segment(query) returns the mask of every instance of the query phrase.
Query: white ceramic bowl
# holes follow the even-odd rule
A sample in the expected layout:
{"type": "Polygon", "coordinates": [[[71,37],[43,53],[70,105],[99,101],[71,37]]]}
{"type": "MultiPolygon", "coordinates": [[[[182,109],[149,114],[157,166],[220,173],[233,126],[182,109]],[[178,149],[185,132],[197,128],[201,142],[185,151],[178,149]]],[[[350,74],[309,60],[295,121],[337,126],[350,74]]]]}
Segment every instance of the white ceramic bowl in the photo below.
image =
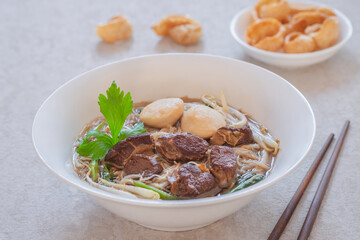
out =
{"type": "MultiPolygon", "coordinates": [[[[249,7],[236,14],[232,20],[230,27],[231,34],[234,38],[243,48],[246,53],[252,57],[267,64],[281,67],[292,68],[303,67],[315,64],[326,60],[331,57],[339,51],[351,37],[353,30],[350,20],[341,12],[336,9],[330,7],[336,14],[339,20],[340,36],[338,42],[334,45],[326,49],[321,50],[309,53],[294,54],[271,52],[256,48],[248,44],[245,40],[245,34],[247,29],[251,23],[251,11],[254,7],[249,7]]],[[[290,2],[290,5],[294,7],[304,8],[311,7],[328,7],[317,3],[294,3],[290,2]]]]}
{"type": "Polygon", "coordinates": [[[228,58],[194,54],[169,54],[139,57],[117,62],[102,66],[76,77],[59,88],[45,101],[36,114],[33,125],[33,141],[36,150],[45,165],[56,175],[66,182],[87,193],[106,209],[129,220],[148,227],[160,230],[175,231],[187,230],[202,227],[229,215],[243,207],[264,189],[285,177],[298,166],[307,153],[312,144],[315,133],[315,119],[310,105],[299,91],[284,79],[269,71],[248,63],[228,58]],[[100,114],[97,100],[99,93],[104,93],[114,79],[123,91],[130,91],[134,101],[153,100],[165,97],[184,96],[199,97],[206,92],[218,96],[219,90],[223,90],[229,104],[249,112],[257,120],[263,123],[281,142],[281,149],[272,172],[269,177],[255,185],[239,192],[222,196],[191,200],[179,200],[173,201],[134,199],[116,195],[96,188],[81,180],[71,169],[72,145],[82,127],[91,120],[100,114]]]}

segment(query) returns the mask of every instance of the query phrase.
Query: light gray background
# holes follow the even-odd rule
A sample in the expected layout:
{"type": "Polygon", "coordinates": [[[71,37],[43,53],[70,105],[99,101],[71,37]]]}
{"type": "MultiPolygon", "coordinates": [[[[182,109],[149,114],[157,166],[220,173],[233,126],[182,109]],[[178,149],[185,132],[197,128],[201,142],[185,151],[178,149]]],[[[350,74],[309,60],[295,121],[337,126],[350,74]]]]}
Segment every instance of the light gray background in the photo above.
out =
{"type": "MultiPolygon", "coordinates": [[[[339,1],[334,0],[322,1],[344,12],[354,24],[354,35],[347,45],[334,57],[327,61],[311,67],[295,70],[280,69],[262,64],[246,56],[229,34],[229,23],[236,12],[249,5],[253,5],[255,1],[243,0],[211,1],[207,0],[195,1],[158,1],[152,0],[110,1],[88,0],[71,1],[1,0],[0,5],[0,103],[1,121],[0,128],[1,138],[0,151],[2,156],[0,163],[0,239],[209,239],[266,239],[329,133],[333,132],[338,135],[345,120],[349,119],[353,122],[313,230],[310,239],[360,239],[360,186],[359,181],[360,159],[359,151],[360,79],[359,69],[360,53],[359,42],[360,2],[355,0],[339,1]],[[162,232],[148,229],[118,217],[95,204],[87,195],[59,180],[41,163],[32,146],[31,129],[34,116],[43,101],[57,88],[76,75],[100,65],[116,60],[148,54],[167,52],[196,52],[226,56],[251,62],[271,70],[288,80],[303,93],[312,105],[317,121],[317,132],[314,145],[308,156],[298,169],[284,180],[266,190],[246,208],[207,227],[187,232],[162,232]],[[187,13],[203,24],[204,36],[198,46],[184,47],[174,44],[170,39],[160,39],[149,27],[167,14],[187,13]],[[126,14],[133,24],[134,32],[132,39],[113,45],[103,44],[94,33],[96,25],[117,14],[126,14]]],[[[296,239],[326,163],[322,163],[318,173],[305,194],[281,239],[296,239]]]]}

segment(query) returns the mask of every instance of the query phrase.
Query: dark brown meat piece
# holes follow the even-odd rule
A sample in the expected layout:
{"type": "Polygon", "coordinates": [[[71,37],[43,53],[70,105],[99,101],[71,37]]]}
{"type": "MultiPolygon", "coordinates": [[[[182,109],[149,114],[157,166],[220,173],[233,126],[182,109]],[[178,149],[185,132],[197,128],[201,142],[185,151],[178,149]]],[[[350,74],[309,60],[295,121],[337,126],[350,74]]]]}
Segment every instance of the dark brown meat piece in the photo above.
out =
{"type": "Polygon", "coordinates": [[[210,170],[213,175],[217,178],[219,185],[219,186],[223,188],[228,187],[233,183],[235,182],[236,178],[236,155],[233,150],[232,148],[225,146],[217,146],[217,145],[212,147],[210,154],[210,170]]]}
{"type": "Polygon", "coordinates": [[[200,137],[193,135],[189,133],[182,133],[178,134],[169,134],[163,135],[159,137],[155,144],[157,152],[164,156],[168,160],[185,162],[190,161],[195,161],[200,160],[204,158],[209,146],[208,142],[200,137]]]}
{"type": "Polygon", "coordinates": [[[222,145],[226,143],[232,146],[235,146],[254,143],[253,135],[251,130],[249,126],[245,126],[240,128],[225,127],[219,128],[215,134],[211,137],[210,142],[213,145],[222,145]]]}
{"type": "Polygon", "coordinates": [[[155,158],[142,154],[135,154],[126,162],[124,169],[124,173],[126,177],[126,175],[135,174],[143,174],[143,177],[149,177],[153,175],[154,174],[158,174],[162,172],[163,168],[160,164],[155,158]]]}
{"type": "Polygon", "coordinates": [[[153,153],[154,146],[154,142],[153,138],[150,134],[147,133],[143,134],[131,136],[122,141],[119,142],[112,147],[108,152],[105,157],[105,162],[109,163],[114,166],[120,169],[124,167],[127,162],[134,154],[143,153],[153,153]]]}
{"type": "Polygon", "coordinates": [[[203,195],[208,192],[212,192],[211,196],[212,195],[216,194],[219,190],[216,184],[215,178],[211,173],[202,171],[200,168],[193,164],[187,163],[181,166],[175,173],[175,181],[168,180],[171,182],[171,193],[182,198],[186,198],[195,197],[201,195],[203,195]]]}

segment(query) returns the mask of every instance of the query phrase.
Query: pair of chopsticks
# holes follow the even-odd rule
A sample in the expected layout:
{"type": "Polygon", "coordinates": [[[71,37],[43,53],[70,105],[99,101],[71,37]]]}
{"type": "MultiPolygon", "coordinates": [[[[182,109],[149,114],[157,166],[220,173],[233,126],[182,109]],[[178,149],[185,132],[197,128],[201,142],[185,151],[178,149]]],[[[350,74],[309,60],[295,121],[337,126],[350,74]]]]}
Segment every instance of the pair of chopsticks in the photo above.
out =
{"type": "MultiPolygon", "coordinates": [[[[305,220],[300,232],[298,236],[298,240],[304,240],[308,238],[312,229],[314,223],[329,182],[332,173],[345,138],[350,122],[351,121],[347,120],[344,125],[341,132],[327,166],[321,180],[312,202],[305,220]]],[[[334,137],[332,132],[327,139],[324,145],[316,157],[314,161],[297,190],[292,198],[278,221],[273,230],[267,240],[275,240],[279,239],[294,211],[304,192],[311,180],[316,170],[324,156],[330,145],[334,137]]]]}

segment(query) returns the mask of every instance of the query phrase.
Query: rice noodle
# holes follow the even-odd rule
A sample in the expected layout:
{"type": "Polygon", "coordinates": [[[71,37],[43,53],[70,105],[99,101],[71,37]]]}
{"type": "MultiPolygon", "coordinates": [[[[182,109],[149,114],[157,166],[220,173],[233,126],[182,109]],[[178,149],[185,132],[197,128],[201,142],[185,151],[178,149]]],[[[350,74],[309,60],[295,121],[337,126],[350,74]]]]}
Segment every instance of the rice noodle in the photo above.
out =
{"type": "Polygon", "coordinates": [[[160,131],[156,131],[151,133],[151,134],[155,141],[161,136],[164,135],[171,133],[181,133],[181,131],[180,127],[176,127],[172,126],[173,127],[165,128],[160,129],[160,131]]]}
{"type": "Polygon", "coordinates": [[[160,195],[157,193],[151,190],[139,187],[123,184],[119,184],[105,180],[106,179],[99,178],[99,181],[113,188],[120,190],[126,191],[131,193],[136,194],[147,199],[151,199],[155,200],[160,199],[160,195]]]}
{"type": "Polygon", "coordinates": [[[164,183],[154,183],[151,185],[159,189],[164,190],[170,185],[167,181],[162,182],[164,183]]]}
{"type": "Polygon", "coordinates": [[[223,98],[223,104],[225,104],[225,106],[221,107],[218,105],[214,96],[207,94],[206,94],[202,96],[202,100],[205,104],[209,106],[223,115],[227,123],[230,127],[241,127],[246,125],[247,123],[247,119],[245,115],[239,111],[227,106],[226,101],[224,96],[222,96],[223,98]]]}
{"type": "Polygon", "coordinates": [[[272,152],[273,152],[274,155],[276,155],[279,149],[279,146],[275,139],[273,138],[269,135],[264,135],[258,127],[253,123],[249,121],[248,125],[249,125],[253,133],[253,136],[256,143],[257,143],[263,148],[267,151],[272,152]]]}
{"type": "Polygon", "coordinates": [[[257,160],[259,160],[258,156],[255,155],[253,151],[239,147],[237,148],[233,148],[234,151],[236,155],[237,155],[242,158],[257,160]]]}
{"type": "Polygon", "coordinates": [[[139,179],[141,178],[141,174],[132,174],[124,176],[125,172],[124,174],[124,171],[121,171],[121,175],[119,176],[121,176],[120,180],[121,181],[117,180],[120,184],[124,184],[129,183],[129,179],[131,183],[133,179],[139,179]]]}
{"type": "Polygon", "coordinates": [[[243,160],[242,162],[247,165],[247,168],[261,168],[267,171],[268,170],[271,168],[265,164],[255,160],[243,160]]]}
{"type": "MultiPolygon", "coordinates": [[[[105,186],[100,184],[93,181],[92,180],[89,176],[89,174],[87,174],[86,177],[86,181],[90,183],[89,184],[102,190],[104,190],[111,193],[118,195],[135,199],[137,198],[137,196],[133,194],[122,190],[118,190],[114,188],[105,186]]],[[[90,174],[90,171],[89,172],[90,174]]]]}
{"type": "Polygon", "coordinates": [[[259,162],[265,164],[269,163],[271,158],[271,157],[268,151],[264,150],[262,150],[260,156],[259,162]]]}
{"type": "Polygon", "coordinates": [[[260,144],[255,143],[253,144],[243,145],[239,147],[241,148],[253,151],[258,151],[262,148],[258,145],[260,144]]]}
{"type": "Polygon", "coordinates": [[[221,102],[223,107],[222,107],[224,112],[227,113],[228,113],[228,106],[224,95],[222,90],[220,90],[220,96],[221,102]]]}

